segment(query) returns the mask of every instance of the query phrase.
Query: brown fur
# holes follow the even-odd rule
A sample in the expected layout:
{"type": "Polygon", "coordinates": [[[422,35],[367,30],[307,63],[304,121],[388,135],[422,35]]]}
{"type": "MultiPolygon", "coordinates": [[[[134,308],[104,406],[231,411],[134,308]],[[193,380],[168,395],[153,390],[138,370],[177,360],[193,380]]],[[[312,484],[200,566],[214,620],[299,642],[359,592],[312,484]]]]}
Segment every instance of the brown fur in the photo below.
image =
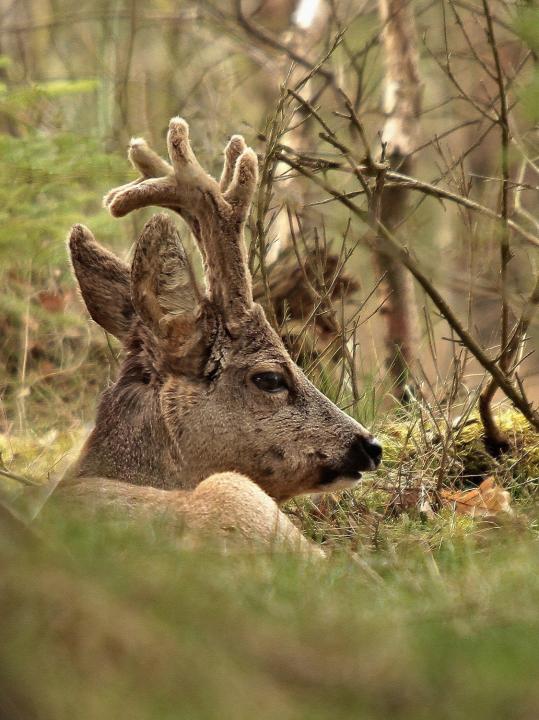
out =
{"type": "Polygon", "coordinates": [[[167,492],[149,487],[135,487],[122,481],[99,478],[85,478],[83,482],[71,484],[58,493],[65,509],[82,513],[85,517],[112,518],[138,521],[150,518],[159,521],[174,530],[188,532],[193,539],[206,536],[226,543],[242,540],[255,547],[304,552],[315,557],[324,557],[323,551],[310,543],[306,539],[269,496],[245,476],[230,472],[216,474],[207,478],[192,491],[171,491],[167,492]]]}
{"type": "Polygon", "coordinates": [[[192,526],[229,523],[249,537],[258,532],[266,542],[277,517],[281,537],[298,533],[268,496],[280,502],[300,493],[330,490],[356,483],[360,471],[374,468],[380,458],[370,455],[375,447],[368,432],[318,391],[291,360],[279,337],[271,328],[261,307],[254,302],[242,231],[257,178],[257,158],[238,135],[232,138],[225,152],[225,165],[219,184],[201,169],[190,147],[186,122],[172,119],[168,139],[171,167],[138,140],[131,149],[130,158],[144,174],[166,170],[165,177],[141,180],[110,192],[105,201],[112,214],[121,215],[152,203],[174,209],[186,220],[197,240],[205,262],[206,291],[198,290],[173,221],[166,215],[155,216],[146,225],[136,247],[129,283],[133,314],[129,331],[125,332],[125,313],[116,310],[129,306],[125,265],[97,245],[88,230],[76,225],[69,240],[75,270],[85,300],[94,319],[123,340],[126,355],[118,380],[102,397],[95,426],[72,473],[70,492],[97,497],[102,493],[120,503],[158,505],[178,513],[192,526]],[[274,393],[265,391],[252,380],[261,373],[278,373],[286,380],[286,388],[274,393]],[[101,308],[100,299],[107,298],[107,308],[101,308]]]}
{"type": "Polygon", "coordinates": [[[134,316],[134,312],[130,290],[130,270],[128,266],[98,244],[88,230],[81,225],[77,225],[72,230],[70,237],[70,252],[73,270],[77,279],[84,301],[93,320],[119,340],[125,339],[129,332],[134,316]],[[97,294],[95,286],[95,267],[99,267],[101,282],[101,292],[97,294]]]}

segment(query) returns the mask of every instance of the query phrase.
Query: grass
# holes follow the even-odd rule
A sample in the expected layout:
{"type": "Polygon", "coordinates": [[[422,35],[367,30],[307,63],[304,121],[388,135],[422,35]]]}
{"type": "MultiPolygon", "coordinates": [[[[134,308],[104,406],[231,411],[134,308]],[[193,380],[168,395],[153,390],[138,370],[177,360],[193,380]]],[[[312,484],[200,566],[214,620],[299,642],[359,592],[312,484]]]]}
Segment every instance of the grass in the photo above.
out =
{"type": "MultiPolygon", "coordinates": [[[[196,548],[155,523],[102,522],[89,524],[61,514],[47,499],[70,455],[77,451],[95,414],[95,398],[116,371],[116,351],[95,328],[91,332],[76,297],[63,244],[68,225],[84,217],[102,243],[125,254],[138,220],[112,221],[100,208],[100,197],[110,187],[127,180],[124,151],[104,152],[104,139],[67,130],[68,121],[59,114],[57,132],[31,131],[37,109],[54,119],[43,87],[31,96],[3,95],[30,125],[20,137],[1,136],[6,182],[1,183],[0,285],[0,720],[138,720],[289,719],[430,720],[534,719],[539,715],[539,554],[536,499],[539,476],[539,441],[518,415],[504,410],[500,421],[513,440],[516,451],[495,461],[484,451],[478,422],[468,406],[461,428],[440,410],[418,402],[405,412],[385,417],[378,429],[385,446],[385,465],[370,483],[352,493],[290,502],[287,510],[307,535],[327,548],[329,560],[315,563],[296,557],[239,551],[224,555],[212,547],[196,548]],[[444,509],[429,520],[412,505],[395,509],[388,486],[459,486],[491,474],[511,492],[516,515],[494,525],[444,509]],[[41,487],[18,482],[17,475],[41,487]]],[[[376,376],[358,413],[370,425],[385,395],[376,376]]],[[[91,87],[48,87],[48,93],[85,93],[92,105],[91,87]]]]}
{"type": "Polygon", "coordinates": [[[538,707],[539,554],[531,516],[524,528],[482,529],[469,523],[454,528],[449,515],[437,533],[401,518],[376,549],[365,542],[356,561],[349,552],[335,552],[328,562],[312,563],[293,557],[192,551],[154,525],[130,527],[118,522],[92,527],[52,514],[37,538],[4,519],[0,547],[0,694],[6,718],[136,718],[330,718],[472,718],[535,718],[538,707]]]}
{"type": "MultiPolygon", "coordinates": [[[[512,481],[517,515],[499,526],[455,515],[447,508],[428,522],[412,509],[393,515],[387,513],[387,494],[377,488],[395,478],[401,468],[434,468],[440,445],[428,444],[411,417],[407,427],[390,419],[385,431],[389,461],[374,486],[343,495],[290,503],[289,510],[306,533],[331,550],[326,562],[311,562],[297,557],[236,552],[225,555],[210,547],[196,549],[155,523],[129,525],[120,520],[89,524],[64,516],[49,502],[30,529],[5,513],[0,516],[0,718],[44,720],[130,718],[145,720],[236,718],[350,718],[419,720],[429,718],[535,718],[539,709],[539,692],[536,680],[539,670],[539,552],[533,482],[521,493],[512,481]]],[[[4,467],[34,479],[55,476],[60,459],[83,438],[80,428],[55,435],[2,436],[4,467]]],[[[3,504],[14,504],[37,491],[3,479],[3,504]]],[[[510,462],[497,463],[498,477],[508,482],[510,462]]],[[[527,432],[515,422],[515,434],[527,432]]]]}

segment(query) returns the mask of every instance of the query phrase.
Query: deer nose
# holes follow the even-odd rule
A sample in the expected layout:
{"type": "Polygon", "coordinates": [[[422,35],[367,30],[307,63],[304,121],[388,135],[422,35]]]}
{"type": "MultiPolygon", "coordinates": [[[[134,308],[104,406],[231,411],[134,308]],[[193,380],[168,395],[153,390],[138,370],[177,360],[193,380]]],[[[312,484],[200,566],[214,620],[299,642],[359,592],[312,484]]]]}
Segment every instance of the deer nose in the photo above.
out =
{"type": "Polygon", "coordinates": [[[367,457],[371,463],[371,469],[375,469],[380,465],[382,457],[383,451],[381,443],[372,435],[363,435],[358,437],[356,441],[363,452],[367,457]]]}
{"type": "Polygon", "coordinates": [[[365,439],[366,451],[370,458],[373,460],[375,467],[379,466],[381,462],[383,453],[383,449],[381,444],[374,436],[370,436],[365,439]]]}

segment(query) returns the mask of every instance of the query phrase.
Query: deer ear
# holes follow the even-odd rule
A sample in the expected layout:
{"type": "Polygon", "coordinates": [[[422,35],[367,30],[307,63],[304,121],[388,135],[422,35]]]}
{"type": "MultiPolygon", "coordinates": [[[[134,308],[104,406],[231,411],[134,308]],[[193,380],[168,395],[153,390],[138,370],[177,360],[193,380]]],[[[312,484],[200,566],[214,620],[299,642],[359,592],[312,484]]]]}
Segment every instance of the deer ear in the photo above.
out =
{"type": "Polygon", "coordinates": [[[197,320],[200,303],[200,292],[176,227],[172,220],[165,214],[157,214],[147,222],[137,243],[131,270],[131,293],[135,310],[145,325],[151,329],[157,337],[181,341],[192,335],[197,320]]]}
{"type": "Polygon", "coordinates": [[[121,341],[126,338],[135,314],[131,298],[130,277],[129,267],[117,257],[97,243],[89,230],[82,225],[74,225],[68,238],[68,244],[73,270],[79,285],[81,293],[91,318],[106,331],[121,341]]]}

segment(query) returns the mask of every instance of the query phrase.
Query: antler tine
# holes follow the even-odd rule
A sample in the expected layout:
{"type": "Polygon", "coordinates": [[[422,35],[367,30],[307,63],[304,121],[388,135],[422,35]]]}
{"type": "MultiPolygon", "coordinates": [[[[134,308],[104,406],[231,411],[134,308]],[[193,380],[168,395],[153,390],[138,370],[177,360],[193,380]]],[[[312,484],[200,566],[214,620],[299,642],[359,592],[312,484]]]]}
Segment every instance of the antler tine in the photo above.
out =
{"type": "Polygon", "coordinates": [[[258,161],[256,153],[250,148],[246,148],[239,157],[235,164],[234,173],[228,189],[224,194],[225,200],[239,211],[243,220],[247,215],[257,183],[258,177],[258,161]]]}
{"type": "MultiPolygon", "coordinates": [[[[240,320],[253,305],[252,282],[247,259],[247,252],[243,234],[243,226],[257,181],[258,165],[256,154],[250,149],[245,148],[236,160],[232,177],[228,189],[222,197],[225,213],[221,215],[217,234],[215,230],[215,218],[201,218],[207,253],[207,274],[213,295],[223,309],[229,330],[233,332],[236,321],[240,320]]],[[[227,157],[228,161],[237,151],[237,145],[227,157]]]]}
{"type": "Polygon", "coordinates": [[[179,183],[187,183],[201,188],[207,185],[209,180],[216,185],[215,181],[205,172],[199,163],[191,147],[189,139],[189,126],[183,118],[175,117],[170,120],[169,129],[167,136],[167,145],[169,154],[174,170],[177,179],[179,183]]]}
{"type": "Polygon", "coordinates": [[[232,180],[237,160],[246,148],[246,144],[243,137],[239,135],[233,135],[226,147],[224,153],[224,162],[222,174],[219,183],[220,188],[222,192],[226,192],[232,180]]]}
{"type": "Polygon", "coordinates": [[[178,181],[183,180],[197,186],[204,179],[209,178],[199,165],[189,145],[187,122],[180,118],[171,118],[167,140],[172,166],[152,150],[142,138],[135,138],[131,141],[128,153],[128,157],[134,167],[141,172],[142,178],[111,191],[105,198],[105,204],[113,216],[120,217],[136,209],[152,205],[172,207],[183,215],[182,209],[187,210],[188,203],[183,203],[178,193],[178,181]]]}
{"type": "Polygon", "coordinates": [[[177,202],[177,187],[172,176],[165,177],[135,182],[112,191],[105,197],[105,204],[113,217],[122,217],[134,210],[153,205],[165,207],[175,206],[177,202]]]}
{"type": "Polygon", "coordinates": [[[157,178],[163,176],[169,175],[173,173],[173,167],[163,159],[152,149],[148,145],[144,138],[132,138],[130,142],[128,153],[128,157],[134,168],[139,170],[144,179],[157,178]]]}
{"type": "Polygon", "coordinates": [[[196,237],[204,258],[209,295],[220,307],[229,323],[249,309],[253,304],[251,282],[243,233],[243,226],[257,182],[258,166],[256,154],[246,146],[242,136],[233,136],[225,149],[225,161],[220,183],[206,173],[197,160],[189,141],[189,127],[185,120],[175,117],[170,121],[167,142],[171,165],[162,160],[141,138],[132,141],[129,157],[133,165],[140,171],[144,178],[112,191],[105,200],[111,214],[118,217],[138,208],[155,205],[175,210],[187,221],[196,237]]]}
{"type": "Polygon", "coordinates": [[[111,190],[104,198],[104,203],[105,207],[109,207],[116,196],[126,190],[138,185],[145,179],[157,178],[169,175],[173,173],[173,169],[171,165],[164,160],[154,151],[150,148],[144,138],[132,138],[129,145],[128,154],[128,158],[135,169],[141,173],[141,177],[137,178],[136,180],[111,190]]]}

